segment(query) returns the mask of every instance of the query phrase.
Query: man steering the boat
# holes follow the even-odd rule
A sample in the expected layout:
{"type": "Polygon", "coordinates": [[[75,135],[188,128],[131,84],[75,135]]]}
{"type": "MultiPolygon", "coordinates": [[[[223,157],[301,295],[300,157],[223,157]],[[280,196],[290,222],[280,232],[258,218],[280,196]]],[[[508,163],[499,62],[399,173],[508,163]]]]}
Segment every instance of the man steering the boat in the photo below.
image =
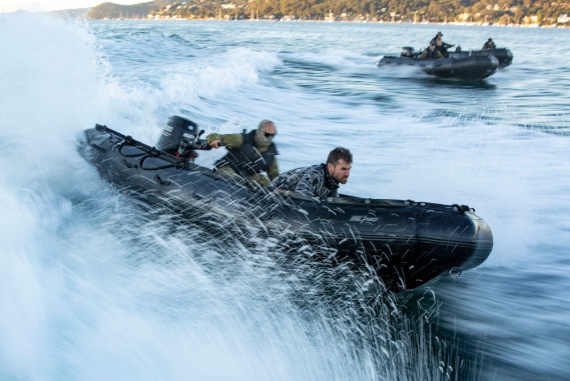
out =
{"type": "Polygon", "coordinates": [[[445,56],[443,57],[448,57],[448,49],[456,45],[452,44],[445,43],[442,39],[443,35],[441,31],[439,31],[436,35],[430,42],[430,45],[432,42],[436,44],[436,49],[440,51],[445,56]]]}
{"type": "Polygon", "coordinates": [[[233,177],[240,176],[247,180],[265,187],[269,185],[270,181],[276,178],[279,174],[278,164],[276,156],[278,152],[273,140],[276,133],[276,128],[275,123],[269,120],[262,120],[259,124],[258,128],[249,132],[229,134],[221,134],[213,133],[206,136],[207,143],[213,148],[226,147],[228,152],[225,156],[218,160],[215,164],[216,171],[233,177]],[[267,175],[261,173],[265,171],[267,175]]]}
{"type": "Polygon", "coordinates": [[[338,192],[339,184],[346,184],[352,167],[352,155],[349,149],[341,147],[337,147],[328,154],[326,164],[322,164],[299,168],[288,171],[280,175],[270,183],[270,190],[285,190],[298,192],[304,195],[311,197],[323,198],[328,197],[338,197],[338,192]]]}

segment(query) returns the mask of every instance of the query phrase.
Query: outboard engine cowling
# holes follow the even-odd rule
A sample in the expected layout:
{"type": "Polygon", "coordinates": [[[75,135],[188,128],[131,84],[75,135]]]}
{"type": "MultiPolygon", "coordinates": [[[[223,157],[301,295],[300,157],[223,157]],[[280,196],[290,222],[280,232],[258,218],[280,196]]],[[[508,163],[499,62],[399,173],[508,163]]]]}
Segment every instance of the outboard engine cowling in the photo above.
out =
{"type": "Polygon", "coordinates": [[[198,138],[199,132],[197,124],[187,119],[177,116],[172,116],[168,121],[156,146],[157,149],[172,154],[176,153],[180,144],[183,140],[192,143],[198,138]]]}
{"type": "Polygon", "coordinates": [[[414,48],[412,47],[402,47],[400,56],[403,57],[413,57],[414,53],[414,48]]]}

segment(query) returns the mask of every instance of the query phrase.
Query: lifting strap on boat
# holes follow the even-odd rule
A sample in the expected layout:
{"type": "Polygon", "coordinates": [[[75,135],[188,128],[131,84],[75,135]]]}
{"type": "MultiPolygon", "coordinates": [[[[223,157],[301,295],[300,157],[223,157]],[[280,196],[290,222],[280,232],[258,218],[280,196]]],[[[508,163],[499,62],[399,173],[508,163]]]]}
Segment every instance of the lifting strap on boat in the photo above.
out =
{"type": "Polygon", "coordinates": [[[454,278],[456,278],[456,279],[460,277],[462,273],[462,271],[461,267],[454,267],[449,270],[449,275],[454,278]]]}
{"type": "Polygon", "coordinates": [[[176,163],[174,165],[175,168],[180,169],[189,170],[190,168],[189,162],[184,158],[180,158],[180,160],[176,163]]]}
{"type": "Polygon", "coordinates": [[[151,157],[159,157],[161,153],[161,152],[154,147],[153,147],[148,151],[148,155],[151,157]]]}
{"type": "Polygon", "coordinates": [[[126,136],[124,140],[125,140],[124,143],[128,145],[134,145],[136,142],[137,141],[133,139],[132,136],[128,135],[129,136],[126,136]]]}
{"type": "Polygon", "coordinates": [[[170,163],[164,166],[153,168],[151,169],[156,170],[174,167],[189,170],[190,168],[189,163],[184,159],[178,158],[172,155],[149,146],[136,140],[130,136],[126,136],[103,125],[96,124],[95,129],[97,130],[106,132],[116,136],[123,140],[121,144],[121,148],[126,145],[133,146],[143,151],[143,153],[139,153],[128,155],[122,153],[120,154],[126,157],[132,157],[145,156],[141,161],[141,165],[144,160],[149,157],[159,157],[170,163]]]}
{"type": "Polygon", "coordinates": [[[123,140],[120,144],[118,150],[118,151],[123,157],[127,157],[130,158],[144,156],[148,154],[144,151],[137,151],[136,153],[132,154],[127,154],[123,152],[123,148],[126,146],[132,146],[132,144],[130,144],[126,141],[128,140],[123,140]]]}

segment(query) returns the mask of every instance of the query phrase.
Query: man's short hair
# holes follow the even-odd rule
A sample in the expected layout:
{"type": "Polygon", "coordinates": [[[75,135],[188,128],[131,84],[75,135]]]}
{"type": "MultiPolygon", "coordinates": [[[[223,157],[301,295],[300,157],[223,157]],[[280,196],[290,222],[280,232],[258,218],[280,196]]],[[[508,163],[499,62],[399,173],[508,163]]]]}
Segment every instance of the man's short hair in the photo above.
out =
{"type": "Polygon", "coordinates": [[[351,164],[353,159],[350,150],[346,148],[341,147],[337,147],[330,151],[330,152],[327,158],[327,164],[330,163],[334,165],[336,165],[341,159],[350,164],[351,164]]]}
{"type": "Polygon", "coordinates": [[[263,131],[265,131],[265,128],[267,124],[273,124],[275,127],[275,123],[274,122],[270,120],[264,119],[259,123],[258,128],[259,129],[263,131]]]}

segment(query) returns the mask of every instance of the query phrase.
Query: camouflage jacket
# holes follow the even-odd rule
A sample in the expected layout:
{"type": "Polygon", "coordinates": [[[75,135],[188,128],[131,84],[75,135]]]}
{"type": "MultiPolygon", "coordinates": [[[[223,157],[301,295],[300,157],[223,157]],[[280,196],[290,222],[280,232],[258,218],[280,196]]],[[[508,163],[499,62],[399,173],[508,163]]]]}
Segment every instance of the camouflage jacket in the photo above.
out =
{"type": "Polygon", "coordinates": [[[294,169],[283,173],[273,180],[270,185],[270,189],[274,189],[295,191],[307,196],[320,198],[331,197],[338,197],[338,192],[339,182],[330,176],[327,168],[325,164],[311,166],[294,169]]]}

